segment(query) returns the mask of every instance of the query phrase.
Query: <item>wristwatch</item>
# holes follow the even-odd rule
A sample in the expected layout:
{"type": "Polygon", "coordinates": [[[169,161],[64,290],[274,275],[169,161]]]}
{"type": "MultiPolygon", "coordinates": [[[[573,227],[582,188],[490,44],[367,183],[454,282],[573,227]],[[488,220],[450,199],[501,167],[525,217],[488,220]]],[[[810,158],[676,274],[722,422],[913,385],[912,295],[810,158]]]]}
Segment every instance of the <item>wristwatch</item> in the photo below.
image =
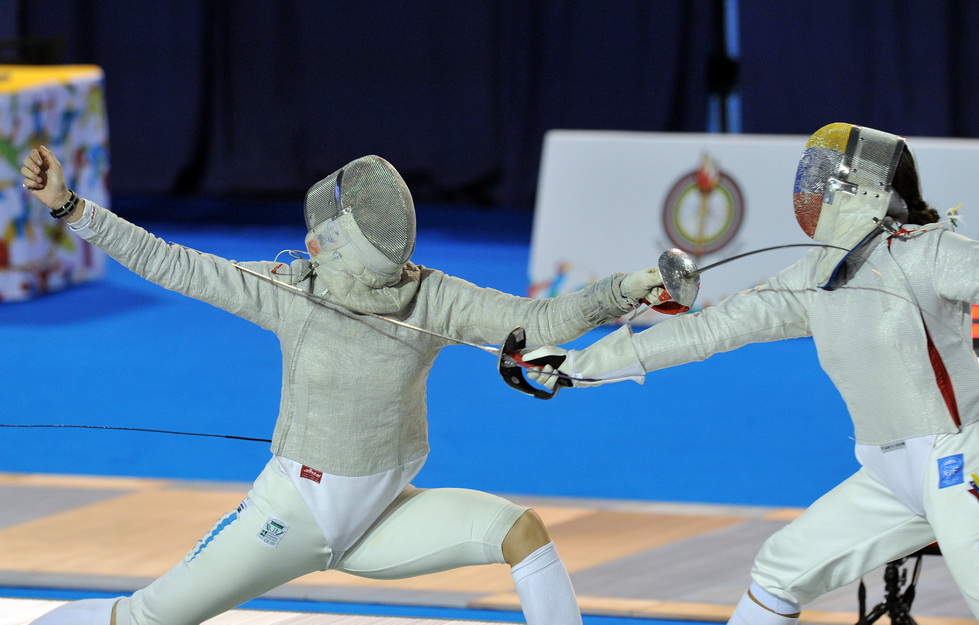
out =
{"type": "Polygon", "coordinates": [[[70,195],[69,200],[61,207],[51,210],[50,214],[52,217],[60,219],[70,214],[77,204],[79,198],[75,192],[69,189],[70,195]]]}

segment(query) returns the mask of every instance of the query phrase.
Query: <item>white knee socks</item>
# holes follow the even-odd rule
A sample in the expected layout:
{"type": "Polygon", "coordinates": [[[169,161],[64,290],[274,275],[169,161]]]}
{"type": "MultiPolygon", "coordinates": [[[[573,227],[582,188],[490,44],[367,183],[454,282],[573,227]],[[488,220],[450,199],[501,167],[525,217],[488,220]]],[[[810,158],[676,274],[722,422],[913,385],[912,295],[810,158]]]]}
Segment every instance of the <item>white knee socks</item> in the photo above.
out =
{"type": "Polygon", "coordinates": [[[749,589],[741,598],[731,618],[727,625],[796,625],[799,620],[800,606],[777,597],[766,591],[752,581],[749,589]]]}
{"type": "Polygon", "coordinates": [[[512,567],[511,571],[524,614],[528,625],[581,625],[582,621],[573,588],[565,567],[559,557],[553,543],[548,543],[532,553],[519,563],[512,567]]]}
{"type": "Polygon", "coordinates": [[[112,609],[118,598],[108,599],[88,599],[69,602],[53,610],[34,621],[32,625],[110,625],[112,609]]]}

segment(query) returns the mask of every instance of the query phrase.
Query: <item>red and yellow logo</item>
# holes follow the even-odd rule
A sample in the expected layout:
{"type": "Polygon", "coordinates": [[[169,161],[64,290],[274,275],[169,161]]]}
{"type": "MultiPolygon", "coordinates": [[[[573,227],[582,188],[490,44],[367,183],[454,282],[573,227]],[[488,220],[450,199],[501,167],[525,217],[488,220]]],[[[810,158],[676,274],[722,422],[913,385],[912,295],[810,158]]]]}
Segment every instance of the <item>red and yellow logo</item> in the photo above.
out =
{"type": "Polygon", "coordinates": [[[696,258],[719,251],[728,245],[740,229],[744,215],[744,203],[742,193],[734,180],[719,168],[709,154],[704,154],[700,165],[697,169],[682,176],[672,187],[666,197],[663,209],[663,219],[664,229],[669,239],[675,246],[696,258]]]}

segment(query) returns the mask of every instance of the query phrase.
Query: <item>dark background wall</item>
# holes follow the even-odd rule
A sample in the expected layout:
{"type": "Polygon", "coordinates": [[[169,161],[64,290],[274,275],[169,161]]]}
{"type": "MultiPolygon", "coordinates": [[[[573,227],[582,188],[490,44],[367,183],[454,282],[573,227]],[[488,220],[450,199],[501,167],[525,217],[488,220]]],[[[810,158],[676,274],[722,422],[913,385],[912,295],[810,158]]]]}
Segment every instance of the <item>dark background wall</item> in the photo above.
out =
{"type": "Polygon", "coordinates": [[[117,196],[300,198],[311,183],[366,152],[384,155],[402,171],[419,201],[532,209],[543,134],[553,128],[699,132],[707,129],[708,98],[732,78],[741,101],[740,129],[744,132],[808,134],[830,121],[851,121],[907,135],[979,137],[979,101],[976,97],[979,4],[968,0],[822,0],[818,2],[739,0],[738,65],[719,63],[724,2],[713,0],[413,0],[409,2],[306,0],[169,0],[160,3],[125,0],[0,0],[0,39],[54,43],[55,62],[97,64],[105,70],[112,152],[112,191],[117,196]]]}

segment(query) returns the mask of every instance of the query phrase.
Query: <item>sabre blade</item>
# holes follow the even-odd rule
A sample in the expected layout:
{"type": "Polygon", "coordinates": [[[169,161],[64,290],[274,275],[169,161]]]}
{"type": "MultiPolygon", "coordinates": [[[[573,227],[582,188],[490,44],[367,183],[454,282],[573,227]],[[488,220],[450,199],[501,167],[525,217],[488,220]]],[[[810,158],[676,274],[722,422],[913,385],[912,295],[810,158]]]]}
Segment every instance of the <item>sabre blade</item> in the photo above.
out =
{"type": "Polygon", "coordinates": [[[500,349],[484,345],[469,342],[426,329],[375,313],[354,311],[343,307],[327,298],[305,291],[295,286],[280,281],[235,263],[236,268],[240,271],[258,278],[295,293],[325,307],[341,314],[352,316],[363,316],[372,317],[392,324],[458,344],[476,348],[496,356],[500,354],[500,349]]]}
{"type": "Polygon", "coordinates": [[[754,250],[733,256],[711,264],[696,270],[694,274],[698,275],[704,272],[719,266],[744,257],[763,252],[786,248],[797,247],[823,247],[841,249],[848,251],[853,251],[848,249],[827,244],[815,243],[799,243],[795,244],[787,244],[763,248],[754,250]]]}
{"type": "Polygon", "coordinates": [[[821,243],[795,243],[766,247],[739,254],[716,262],[701,268],[697,267],[693,260],[684,252],[676,248],[668,249],[661,255],[658,264],[666,291],[678,304],[691,308],[699,291],[700,283],[699,277],[704,272],[733,261],[755,254],[779,249],[795,247],[821,247],[839,249],[854,253],[852,249],[821,243]]]}

